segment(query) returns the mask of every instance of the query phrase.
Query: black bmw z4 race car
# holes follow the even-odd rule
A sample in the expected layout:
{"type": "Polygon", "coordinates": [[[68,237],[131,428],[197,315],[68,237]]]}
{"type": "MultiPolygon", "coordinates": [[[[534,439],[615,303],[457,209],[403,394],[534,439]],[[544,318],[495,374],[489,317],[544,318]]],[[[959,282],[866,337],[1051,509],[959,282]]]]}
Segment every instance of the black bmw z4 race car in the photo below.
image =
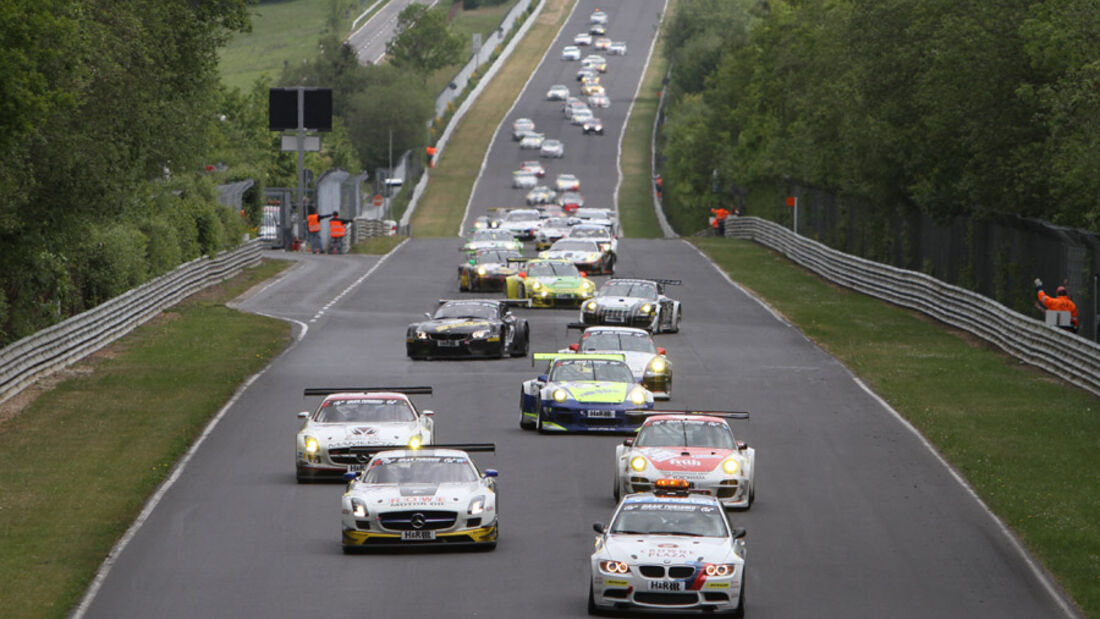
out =
{"type": "Polygon", "coordinates": [[[408,325],[406,341],[407,355],[413,359],[469,357],[489,357],[500,358],[505,356],[522,357],[528,354],[530,333],[527,320],[516,316],[510,310],[515,305],[529,306],[529,300],[483,299],[440,300],[440,305],[433,314],[425,314],[427,320],[408,325]]]}

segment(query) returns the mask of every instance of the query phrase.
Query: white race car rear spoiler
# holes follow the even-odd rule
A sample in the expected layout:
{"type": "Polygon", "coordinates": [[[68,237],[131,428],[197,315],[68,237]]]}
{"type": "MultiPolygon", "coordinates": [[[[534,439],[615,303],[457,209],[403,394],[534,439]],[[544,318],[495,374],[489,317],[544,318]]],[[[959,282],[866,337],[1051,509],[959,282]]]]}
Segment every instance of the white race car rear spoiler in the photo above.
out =
{"type": "Polygon", "coordinates": [[[325,396],[340,393],[385,392],[401,393],[406,394],[432,394],[434,389],[430,386],[407,386],[405,387],[358,387],[336,388],[324,387],[326,388],[308,388],[304,389],[304,397],[317,396],[325,396]]]}
{"type": "Polygon", "coordinates": [[[751,413],[744,411],[717,411],[695,410],[656,410],[652,409],[648,410],[635,409],[626,411],[625,415],[632,416],[680,415],[701,415],[719,417],[727,419],[748,420],[751,413]]]}

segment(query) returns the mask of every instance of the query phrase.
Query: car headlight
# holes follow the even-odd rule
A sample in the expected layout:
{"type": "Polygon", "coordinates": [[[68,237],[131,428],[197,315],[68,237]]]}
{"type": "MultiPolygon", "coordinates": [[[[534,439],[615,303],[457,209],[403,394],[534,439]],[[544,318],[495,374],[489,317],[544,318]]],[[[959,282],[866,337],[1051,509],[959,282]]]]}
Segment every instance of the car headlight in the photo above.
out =
{"type": "Polygon", "coordinates": [[[478,267],[477,272],[478,276],[483,276],[487,274],[487,269],[484,267],[478,267]]]}
{"type": "Polygon", "coordinates": [[[593,262],[599,259],[601,254],[597,253],[591,253],[587,255],[586,261],[589,262],[593,262]]]}
{"type": "Polygon", "coordinates": [[[596,301],[590,301],[585,304],[585,311],[592,312],[596,311],[598,305],[596,301]]]}
{"type": "Polygon", "coordinates": [[[408,444],[409,449],[415,450],[420,449],[423,443],[423,438],[419,434],[415,434],[409,439],[408,444]]]}
{"type": "MultiPolygon", "coordinates": [[[[582,288],[588,291],[594,290],[595,286],[594,282],[588,279],[584,279],[582,282],[582,288]]],[[[594,305],[593,308],[594,310],[594,305]]]]}
{"type": "Polygon", "coordinates": [[[600,243],[599,246],[601,250],[605,252],[609,251],[611,247],[611,243],[600,243]]]}
{"type": "Polygon", "coordinates": [[[553,390],[552,397],[556,402],[563,402],[568,399],[569,395],[568,391],[561,388],[553,390]]]}
{"type": "Polygon", "coordinates": [[[726,564],[707,564],[704,569],[704,571],[707,576],[718,577],[725,577],[733,574],[736,568],[736,565],[726,564]]]}
{"type": "Polygon", "coordinates": [[[470,502],[468,509],[468,515],[476,515],[481,514],[484,510],[485,497],[480,495],[473,498],[470,502]]]}
{"type": "Polygon", "coordinates": [[[648,466],[648,461],[642,456],[634,456],[630,461],[630,466],[634,471],[639,472],[645,471],[648,466]]]}
{"type": "Polygon", "coordinates": [[[487,328],[485,329],[480,329],[472,332],[471,337],[474,339],[482,339],[488,336],[491,330],[487,328]]]}
{"type": "Polygon", "coordinates": [[[667,368],[667,364],[664,359],[659,357],[655,357],[649,364],[649,368],[652,372],[657,373],[663,373],[667,368]]]}
{"type": "Polygon", "coordinates": [[[738,473],[741,469],[739,461],[733,458],[725,460],[722,464],[722,468],[724,472],[730,475],[734,475],[738,473]]]}
{"type": "Polygon", "coordinates": [[[535,280],[535,281],[530,282],[530,286],[531,290],[538,291],[542,286],[542,285],[539,281],[535,280]]]}
{"type": "Polygon", "coordinates": [[[415,336],[416,334],[416,339],[420,340],[424,340],[428,339],[428,336],[426,332],[422,330],[417,330],[415,336]]]}
{"type": "Polygon", "coordinates": [[[609,560],[599,562],[600,571],[609,574],[625,574],[629,572],[629,567],[627,563],[619,561],[609,560]]]}
{"type": "Polygon", "coordinates": [[[646,403],[646,395],[645,391],[639,388],[635,388],[629,395],[629,399],[633,404],[638,405],[642,405],[646,403]]]}
{"type": "Polygon", "coordinates": [[[352,513],[355,518],[360,519],[366,518],[368,514],[365,503],[358,499],[354,498],[351,499],[352,509],[352,513]]]}
{"type": "Polygon", "coordinates": [[[648,303],[644,303],[640,308],[640,312],[644,314],[648,314],[649,313],[653,310],[653,306],[648,303]]]}
{"type": "Polygon", "coordinates": [[[319,441],[314,437],[310,436],[306,436],[304,441],[305,445],[305,449],[307,453],[314,454],[318,452],[319,448],[319,441]]]}

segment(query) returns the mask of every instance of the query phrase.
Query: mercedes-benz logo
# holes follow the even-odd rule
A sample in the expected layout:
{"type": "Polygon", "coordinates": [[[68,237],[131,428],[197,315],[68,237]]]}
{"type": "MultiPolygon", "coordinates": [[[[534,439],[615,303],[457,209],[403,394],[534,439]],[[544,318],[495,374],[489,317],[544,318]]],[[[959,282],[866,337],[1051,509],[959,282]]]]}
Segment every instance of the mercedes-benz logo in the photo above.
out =
{"type": "Polygon", "coordinates": [[[410,521],[411,526],[415,529],[422,529],[426,522],[425,516],[421,513],[416,513],[411,516],[410,521]]]}

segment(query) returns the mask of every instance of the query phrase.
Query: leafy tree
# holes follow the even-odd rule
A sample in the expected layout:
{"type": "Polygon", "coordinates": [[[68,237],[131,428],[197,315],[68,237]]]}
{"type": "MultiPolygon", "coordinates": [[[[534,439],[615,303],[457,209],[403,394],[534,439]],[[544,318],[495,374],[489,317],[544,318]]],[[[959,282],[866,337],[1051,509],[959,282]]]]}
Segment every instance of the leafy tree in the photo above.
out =
{"type": "Polygon", "coordinates": [[[423,79],[433,72],[443,67],[458,63],[464,46],[463,40],[450,28],[445,7],[439,6],[430,9],[425,5],[413,3],[407,7],[399,14],[394,36],[387,45],[387,54],[390,64],[401,69],[417,74],[423,79]]]}
{"type": "Polygon", "coordinates": [[[368,87],[350,99],[347,120],[350,136],[358,151],[360,161],[371,170],[389,165],[389,141],[392,131],[393,153],[400,153],[410,149],[418,150],[427,143],[427,132],[426,123],[433,113],[433,98],[421,81],[412,78],[396,67],[382,65],[371,67],[368,87]]]}

